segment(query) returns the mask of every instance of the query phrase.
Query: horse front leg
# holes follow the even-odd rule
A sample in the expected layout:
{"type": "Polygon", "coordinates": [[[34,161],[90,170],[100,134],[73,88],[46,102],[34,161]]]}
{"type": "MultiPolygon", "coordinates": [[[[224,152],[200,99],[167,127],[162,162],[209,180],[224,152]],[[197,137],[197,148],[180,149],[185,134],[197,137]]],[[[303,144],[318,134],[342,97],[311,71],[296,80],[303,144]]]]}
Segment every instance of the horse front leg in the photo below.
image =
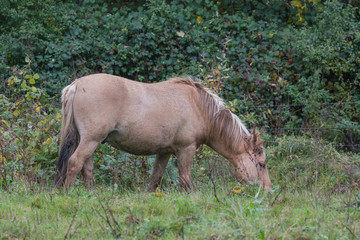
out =
{"type": "Polygon", "coordinates": [[[67,172],[65,182],[65,188],[68,188],[75,184],[74,183],[78,174],[83,168],[86,162],[86,175],[85,183],[89,183],[89,178],[91,177],[92,179],[92,165],[90,169],[89,164],[93,165],[92,164],[92,161],[88,162],[87,161],[92,158],[92,156],[95,150],[99,143],[95,141],[89,141],[81,140],[76,150],[73,154],[69,159],[67,167],[67,172]]]}
{"type": "Polygon", "coordinates": [[[179,181],[181,189],[181,191],[186,191],[188,192],[192,190],[191,175],[191,169],[194,156],[196,151],[196,145],[192,145],[185,148],[183,148],[177,151],[176,155],[178,159],[178,163],[179,181]]]}
{"type": "Polygon", "coordinates": [[[148,188],[147,187],[147,192],[154,192],[157,187],[160,183],[163,177],[164,172],[167,164],[169,160],[171,154],[157,154],[156,157],[156,161],[155,159],[153,170],[150,178],[150,182],[148,188]]]}

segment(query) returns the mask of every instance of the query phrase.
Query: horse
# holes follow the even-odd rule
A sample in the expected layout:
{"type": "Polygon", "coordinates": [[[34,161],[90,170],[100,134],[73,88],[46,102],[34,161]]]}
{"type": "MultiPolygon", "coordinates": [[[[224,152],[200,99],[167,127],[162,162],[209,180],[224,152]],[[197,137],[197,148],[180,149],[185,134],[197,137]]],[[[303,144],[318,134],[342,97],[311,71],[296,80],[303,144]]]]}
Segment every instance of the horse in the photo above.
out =
{"type": "Polygon", "coordinates": [[[153,169],[147,191],[152,193],[161,182],[165,168],[171,155],[175,155],[178,161],[178,171],[181,190],[188,191],[192,190],[191,177],[191,169],[193,158],[198,147],[203,144],[207,145],[224,157],[234,166],[236,179],[241,183],[250,181],[259,183],[264,189],[271,190],[271,184],[265,160],[265,153],[262,141],[257,131],[250,133],[238,117],[226,108],[222,99],[200,83],[189,77],[175,77],[163,82],[153,83],[143,83],[112,75],[104,74],[94,74],[79,78],[63,89],[61,98],[62,104],[62,123],[59,155],[57,163],[57,174],[55,185],[70,188],[81,170],[85,186],[90,189],[93,184],[93,154],[98,145],[102,143],[107,143],[120,150],[136,155],[156,155],[153,169]]]}

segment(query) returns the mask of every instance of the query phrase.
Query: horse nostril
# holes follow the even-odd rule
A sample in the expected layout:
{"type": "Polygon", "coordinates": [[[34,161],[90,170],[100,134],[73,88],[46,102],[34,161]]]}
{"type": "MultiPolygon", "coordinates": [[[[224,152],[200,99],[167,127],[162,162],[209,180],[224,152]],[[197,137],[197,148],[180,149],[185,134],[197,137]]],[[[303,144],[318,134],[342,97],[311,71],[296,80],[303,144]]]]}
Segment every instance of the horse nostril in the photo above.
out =
{"type": "Polygon", "coordinates": [[[263,163],[258,162],[258,164],[261,168],[265,168],[266,165],[263,163]]]}

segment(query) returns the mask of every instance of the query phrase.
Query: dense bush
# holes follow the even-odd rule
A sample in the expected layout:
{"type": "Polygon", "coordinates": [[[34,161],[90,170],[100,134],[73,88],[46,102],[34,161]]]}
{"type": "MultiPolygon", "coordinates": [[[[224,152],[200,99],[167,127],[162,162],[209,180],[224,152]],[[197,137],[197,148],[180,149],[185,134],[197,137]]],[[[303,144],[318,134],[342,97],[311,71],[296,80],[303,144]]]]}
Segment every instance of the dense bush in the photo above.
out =
{"type": "Polygon", "coordinates": [[[0,115],[1,119],[0,126],[0,184],[5,186],[12,181],[14,177],[23,176],[33,181],[50,180],[55,169],[55,162],[58,150],[58,137],[61,124],[61,115],[59,109],[52,107],[49,103],[49,97],[43,89],[35,87],[36,82],[40,80],[38,74],[32,74],[28,67],[21,70],[16,68],[12,69],[13,75],[8,79],[6,95],[0,93],[0,115]]]}
{"type": "Polygon", "coordinates": [[[359,140],[359,88],[359,62],[360,40],[359,11],[355,6],[338,2],[321,1],[291,1],[291,5],[284,1],[237,1],[173,1],[169,2],[156,0],[140,1],[130,4],[117,4],[111,1],[80,1],[76,3],[51,1],[16,1],[7,2],[0,12],[1,25],[0,46],[0,66],[1,90],[6,88],[6,80],[11,74],[9,67],[16,66],[20,69],[26,57],[32,60],[32,70],[41,76],[41,84],[52,95],[59,93],[61,88],[77,77],[96,72],[105,72],[147,82],[161,81],[173,75],[189,74],[205,80],[210,88],[215,88],[226,99],[231,101],[230,106],[248,123],[270,128],[327,126],[344,128],[350,126],[349,130],[336,132],[338,142],[353,144],[359,140]],[[293,109],[285,108],[246,108],[246,106],[261,106],[310,103],[293,109]],[[357,102],[353,104],[345,104],[313,106],[314,103],[357,102]]]}

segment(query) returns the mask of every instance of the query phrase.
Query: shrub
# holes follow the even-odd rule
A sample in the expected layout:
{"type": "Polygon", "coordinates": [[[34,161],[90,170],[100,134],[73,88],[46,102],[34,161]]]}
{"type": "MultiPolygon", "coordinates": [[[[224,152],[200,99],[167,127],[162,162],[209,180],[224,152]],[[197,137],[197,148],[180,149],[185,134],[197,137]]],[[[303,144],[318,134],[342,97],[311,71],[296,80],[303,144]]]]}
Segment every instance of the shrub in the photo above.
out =
{"type": "Polygon", "coordinates": [[[360,166],[358,160],[358,155],[352,154],[345,154],[337,150],[332,144],[325,141],[320,142],[314,138],[304,137],[286,136],[278,139],[274,145],[267,147],[267,163],[273,184],[290,189],[301,189],[316,188],[316,190],[321,190],[325,189],[340,192],[346,189],[357,189],[360,185],[360,177],[359,179],[360,166]]]}
{"type": "MultiPolygon", "coordinates": [[[[231,101],[231,107],[249,124],[255,124],[268,128],[321,126],[325,121],[328,126],[338,125],[334,120],[356,126],[359,121],[359,104],[348,105],[336,105],[335,109],[321,108],[324,117],[316,118],[319,110],[302,107],[293,109],[247,108],[247,106],[294,104],[308,104],[359,101],[359,33],[359,17],[357,8],[350,4],[304,0],[287,2],[283,1],[267,2],[269,1],[198,1],[180,0],[168,2],[156,0],[138,1],[132,4],[117,4],[111,1],[84,1],[77,4],[66,2],[40,1],[24,1],[18,0],[13,3],[8,2],[0,12],[0,18],[10,18],[11,27],[2,21],[3,32],[0,36],[0,70],[0,79],[6,79],[11,76],[8,66],[22,66],[26,55],[32,60],[32,70],[40,75],[43,85],[51,95],[59,93],[61,88],[77,77],[96,72],[105,72],[144,82],[162,81],[173,75],[189,74],[204,80],[216,80],[221,88],[219,92],[224,98],[231,101]],[[33,8],[44,10],[34,13],[33,8]]],[[[356,129],[350,133],[344,133],[339,141],[346,142],[351,138],[358,139],[359,135],[356,129]]],[[[0,89],[5,89],[6,84],[4,80],[0,85],[0,89]]]]}
{"type": "Polygon", "coordinates": [[[61,117],[59,109],[51,107],[49,97],[43,89],[36,87],[39,78],[39,74],[33,74],[27,66],[25,69],[12,68],[13,74],[7,81],[8,87],[6,93],[0,95],[1,122],[0,123],[0,161],[1,170],[0,175],[0,185],[6,185],[13,180],[14,177],[21,176],[28,178],[33,181],[40,181],[49,180],[54,172],[55,165],[58,149],[58,143],[61,117]]]}

